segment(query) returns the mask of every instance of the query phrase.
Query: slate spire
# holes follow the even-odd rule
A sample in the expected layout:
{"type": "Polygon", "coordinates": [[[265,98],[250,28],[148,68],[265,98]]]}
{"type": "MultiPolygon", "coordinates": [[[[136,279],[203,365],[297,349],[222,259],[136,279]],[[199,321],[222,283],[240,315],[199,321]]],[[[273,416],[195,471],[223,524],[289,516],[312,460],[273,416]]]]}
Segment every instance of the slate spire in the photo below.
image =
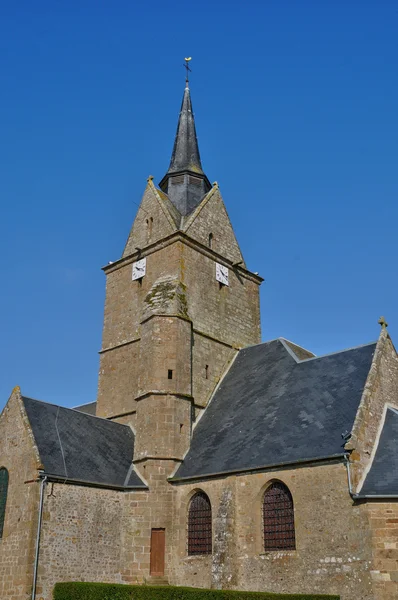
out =
{"type": "Polygon", "coordinates": [[[167,174],[184,171],[191,171],[203,175],[197,138],[191,98],[188,82],[186,82],[179,118],[170,165],[167,174]]]}
{"type": "Polygon", "coordinates": [[[211,184],[204,173],[202,168],[198,144],[189,86],[188,81],[186,81],[174,145],[169,168],[159,185],[179,211],[184,216],[192,212],[211,188],[211,184]]]}

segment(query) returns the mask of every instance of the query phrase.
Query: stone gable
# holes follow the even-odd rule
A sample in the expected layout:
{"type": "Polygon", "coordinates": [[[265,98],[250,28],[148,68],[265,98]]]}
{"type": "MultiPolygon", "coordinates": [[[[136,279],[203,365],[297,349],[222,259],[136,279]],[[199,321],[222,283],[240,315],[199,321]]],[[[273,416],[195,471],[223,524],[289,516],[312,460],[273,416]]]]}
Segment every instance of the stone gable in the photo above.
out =
{"type": "Polygon", "coordinates": [[[354,424],[351,437],[345,448],[351,452],[350,459],[352,476],[353,492],[358,493],[370,466],[372,457],[380,435],[386,404],[398,409],[398,357],[396,351],[386,330],[382,329],[376,348],[372,364],[354,424]]]}
{"type": "Polygon", "coordinates": [[[124,258],[136,252],[136,247],[143,248],[174,232],[178,227],[179,219],[179,215],[166,196],[161,191],[157,190],[150,179],[146,188],[125,247],[123,253],[124,258]]]}
{"type": "Polygon", "coordinates": [[[184,220],[183,230],[191,237],[206,246],[209,246],[209,236],[211,233],[211,246],[213,250],[233,263],[241,262],[242,266],[246,266],[237,241],[226,209],[219,190],[218,186],[214,186],[201,203],[191,215],[184,220]]]}
{"type": "Polygon", "coordinates": [[[0,417],[0,439],[1,443],[0,458],[0,467],[5,467],[9,474],[9,482],[3,535],[0,541],[0,598],[7,600],[13,598],[20,600],[26,600],[30,597],[33,575],[33,565],[35,553],[35,545],[38,514],[40,484],[37,480],[38,470],[41,466],[39,457],[32,433],[22,402],[19,388],[15,388],[0,417]]]}

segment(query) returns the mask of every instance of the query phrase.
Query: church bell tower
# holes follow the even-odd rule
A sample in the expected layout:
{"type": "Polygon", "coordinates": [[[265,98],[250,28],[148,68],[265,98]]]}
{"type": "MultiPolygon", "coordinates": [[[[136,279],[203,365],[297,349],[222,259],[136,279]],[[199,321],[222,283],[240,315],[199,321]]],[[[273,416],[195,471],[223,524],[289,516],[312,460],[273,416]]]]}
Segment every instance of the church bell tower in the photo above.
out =
{"type": "Polygon", "coordinates": [[[203,170],[200,157],[189,86],[186,82],[169,169],[157,188],[150,176],[121,258],[103,268],[106,275],[106,295],[97,407],[97,415],[132,425],[136,435],[134,462],[144,464],[150,461],[167,460],[169,474],[180,463],[189,447],[192,426],[240,348],[260,342],[259,287],[262,279],[247,269],[216,182],[212,186],[203,170]]]}

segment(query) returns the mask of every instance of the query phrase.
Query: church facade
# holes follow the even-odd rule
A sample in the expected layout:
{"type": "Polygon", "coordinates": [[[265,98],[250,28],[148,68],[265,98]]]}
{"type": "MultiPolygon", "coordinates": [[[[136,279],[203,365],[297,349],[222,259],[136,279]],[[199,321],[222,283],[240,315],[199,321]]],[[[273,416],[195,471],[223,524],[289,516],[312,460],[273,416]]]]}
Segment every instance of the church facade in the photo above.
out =
{"type": "Polygon", "coordinates": [[[56,581],[92,581],[118,583],[165,584],[292,593],[335,593],[345,600],[391,600],[398,595],[398,357],[383,320],[378,341],[321,357],[283,338],[261,343],[259,293],[262,278],[247,268],[216,182],[211,185],[202,168],[188,83],[184,92],[170,167],[157,188],[150,177],[121,258],[105,267],[106,297],[97,401],[71,409],[33,399],[16,387],[0,417],[0,596],[3,600],[50,599],[56,581]]]}

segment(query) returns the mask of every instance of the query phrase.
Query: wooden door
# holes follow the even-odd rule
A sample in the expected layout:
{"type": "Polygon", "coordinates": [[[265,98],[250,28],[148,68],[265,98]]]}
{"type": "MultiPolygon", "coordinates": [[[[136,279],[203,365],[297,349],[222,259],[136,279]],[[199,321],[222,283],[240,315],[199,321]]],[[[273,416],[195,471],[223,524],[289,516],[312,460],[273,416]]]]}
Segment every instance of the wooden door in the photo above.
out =
{"type": "Polygon", "coordinates": [[[151,542],[150,565],[150,576],[164,576],[165,562],[165,529],[151,529],[151,542]]]}

